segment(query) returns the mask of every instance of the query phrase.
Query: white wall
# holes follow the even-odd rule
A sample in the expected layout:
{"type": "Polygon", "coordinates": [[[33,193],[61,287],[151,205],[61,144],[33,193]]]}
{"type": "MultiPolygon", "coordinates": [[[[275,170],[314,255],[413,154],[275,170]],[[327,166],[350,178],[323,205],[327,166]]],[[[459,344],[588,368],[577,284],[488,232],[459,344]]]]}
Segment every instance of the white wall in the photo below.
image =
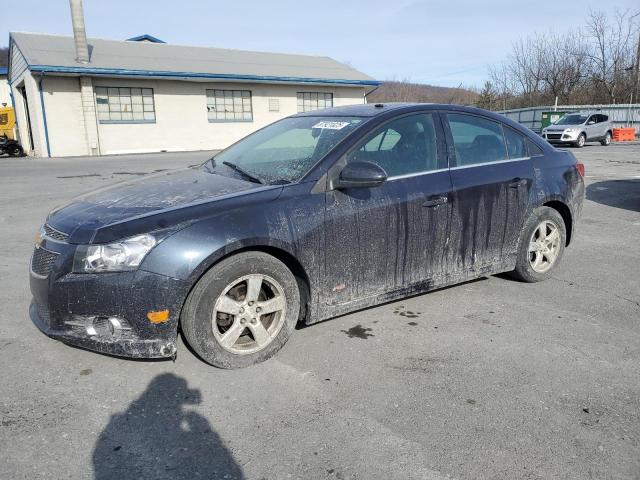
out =
{"type": "MultiPolygon", "coordinates": [[[[98,124],[99,150],[101,154],[111,154],[141,152],[174,151],[221,149],[261,127],[286,116],[297,113],[297,91],[333,92],[334,106],[363,103],[364,87],[325,87],[309,85],[290,85],[235,83],[212,83],[164,80],[152,80],[93,77],[93,87],[140,87],[153,88],[156,114],[156,123],[98,124]],[[215,88],[251,90],[252,94],[253,122],[208,122],[206,90],[215,88]],[[269,112],[269,98],[279,98],[279,112],[269,112]]],[[[90,155],[87,145],[78,77],[45,77],[43,85],[52,156],[90,155]]]]}
{"type": "Polygon", "coordinates": [[[9,85],[7,81],[7,76],[0,76],[0,107],[6,103],[6,106],[9,107],[11,106],[10,90],[9,85]]]}
{"type": "Polygon", "coordinates": [[[29,71],[27,69],[17,77],[12,79],[11,90],[14,98],[16,117],[20,142],[27,154],[38,156],[47,156],[47,152],[42,111],[38,85],[39,78],[33,77],[29,71]],[[25,87],[26,99],[28,103],[33,141],[33,150],[29,145],[26,111],[24,107],[25,103],[21,91],[20,87],[25,87]]]}

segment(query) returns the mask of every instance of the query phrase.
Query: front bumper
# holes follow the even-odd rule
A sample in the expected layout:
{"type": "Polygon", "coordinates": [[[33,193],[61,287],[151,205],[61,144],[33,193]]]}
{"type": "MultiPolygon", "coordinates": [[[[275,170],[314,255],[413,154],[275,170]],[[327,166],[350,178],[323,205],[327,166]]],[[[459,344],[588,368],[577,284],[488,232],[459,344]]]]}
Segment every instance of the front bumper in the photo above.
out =
{"type": "Polygon", "coordinates": [[[63,243],[45,240],[40,247],[55,255],[46,273],[37,268],[38,274],[33,271],[33,259],[30,275],[30,285],[33,298],[29,311],[32,322],[44,333],[50,337],[75,346],[106,354],[132,358],[165,358],[174,356],[176,351],[177,328],[182,304],[188,292],[188,285],[180,280],[140,270],[130,272],[91,274],[80,274],[70,273],[75,246],[63,243]],[[169,310],[167,321],[155,324],[148,319],[147,313],[169,310]]]}
{"type": "Polygon", "coordinates": [[[573,132],[569,133],[560,131],[561,132],[546,132],[542,134],[543,138],[550,143],[555,144],[569,144],[574,143],[578,140],[579,132],[573,132]]]}

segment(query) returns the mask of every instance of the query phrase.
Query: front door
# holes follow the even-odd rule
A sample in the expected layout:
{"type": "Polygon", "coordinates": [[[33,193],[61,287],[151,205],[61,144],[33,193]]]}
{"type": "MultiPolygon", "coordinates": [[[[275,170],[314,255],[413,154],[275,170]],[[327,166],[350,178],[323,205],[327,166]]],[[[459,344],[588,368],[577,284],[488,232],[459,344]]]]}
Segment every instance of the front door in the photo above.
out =
{"type": "Polygon", "coordinates": [[[449,234],[451,210],[449,202],[451,183],[444,153],[444,142],[438,114],[423,113],[399,117],[377,128],[368,135],[343,158],[340,162],[365,161],[376,163],[386,171],[388,178],[382,185],[370,188],[351,188],[326,192],[325,280],[324,295],[330,305],[346,304],[360,299],[381,295],[398,289],[415,287],[417,291],[446,269],[446,256],[444,252],[449,234]]]}
{"type": "Polygon", "coordinates": [[[458,271],[470,271],[480,274],[498,269],[514,262],[519,236],[528,213],[529,197],[533,183],[533,168],[527,152],[525,137],[509,127],[487,118],[468,114],[446,113],[450,149],[451,175],[454,190],[453,201],[453,228],[457,235],[452,236],[453,247],[457,250],[456,267],[458,271]]]}

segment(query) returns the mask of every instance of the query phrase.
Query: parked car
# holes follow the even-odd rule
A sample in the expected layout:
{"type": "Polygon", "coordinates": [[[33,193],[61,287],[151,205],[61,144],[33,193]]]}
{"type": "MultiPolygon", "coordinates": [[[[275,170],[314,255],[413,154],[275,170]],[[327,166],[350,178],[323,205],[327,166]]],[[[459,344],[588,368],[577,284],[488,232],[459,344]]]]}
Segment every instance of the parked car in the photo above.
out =
{"type": "Polygon", "coordinates": [[[588,142],[600,142],[602,146],[607,146],[611,143],[613,127],[612,123],[607,115],[596,113],[572,113],[564,116],[555,123],[542,130],[542,136],[549,142],[553,144],[559,144],[572,145],[579,148],[584,146],[588,142]]]}
{"type": "Polygon", "coordinates": [[[380,104],[350,106],[297,114],[260,129],[198,167],[154,174],[84,195],[50,213],[39,234],[31,262],[32,319],[45,334],[68,343],[105,353],[128,357],[173,357],[179,326],[188,344],[206,363],[225,368],[244,367],[269,358],[285,344],[298,322],[310,324],[352,311],[498,272],[510,272],[521,281],[534,282],[549,278],[573,237],[584,197],[583,167],[570,152],[557,150],[535,134],[506,118],[483,110],[452,105],[380,104]]]}
{"type": "Polygon", "coordinates": [[[12,157],[19,157],[24,156],[24,152],[22,146],[15,140],[6,136],[6,135],[0,136],[0,156],[5,154],[12,157]]]}

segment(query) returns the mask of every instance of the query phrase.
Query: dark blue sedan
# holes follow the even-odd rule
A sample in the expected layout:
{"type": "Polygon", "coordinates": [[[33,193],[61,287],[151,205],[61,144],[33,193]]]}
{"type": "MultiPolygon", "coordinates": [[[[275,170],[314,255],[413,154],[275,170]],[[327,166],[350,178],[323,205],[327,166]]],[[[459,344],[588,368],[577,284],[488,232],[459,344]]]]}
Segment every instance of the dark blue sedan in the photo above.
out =
{"type": "Polygon", "coordinates": [[[503,271],[529,283],[546,279],[557,268],[566,246],[571,242],[584,197],[584,167],[567,151],[557,150],[530,131],[501,116],[478,109],[448,105],[378,104],[343,107],[299,114],[274,123],[241,140],[198,167],[159,173],[87,194],[50,213],[39,234],[31,262],[32,320],[45,334],[68,343],[112,355],[141,358],[174,357],[179,326],[195,352],[212,365],[228,368],[244,367],[269,358],[283,346],[299,321],[310,324],[348,312],[503,271]]]}

